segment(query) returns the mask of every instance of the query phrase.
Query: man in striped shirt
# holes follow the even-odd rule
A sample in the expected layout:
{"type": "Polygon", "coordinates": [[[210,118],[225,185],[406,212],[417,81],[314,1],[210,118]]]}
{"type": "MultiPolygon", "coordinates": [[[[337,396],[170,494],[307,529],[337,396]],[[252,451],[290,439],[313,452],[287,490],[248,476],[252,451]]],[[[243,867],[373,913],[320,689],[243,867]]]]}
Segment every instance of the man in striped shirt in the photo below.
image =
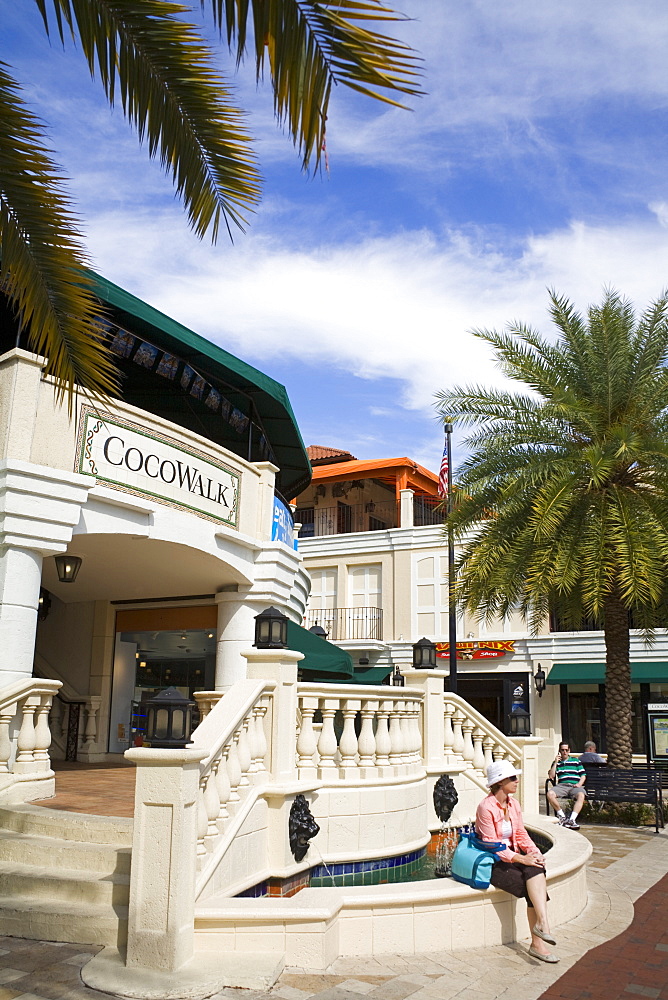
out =
{"type": "Polygon", "coordinates": [[[578,830],[577,817],[584,803],[586,795],[583,787],[586,779],[585,769],[578,758],[570,755],[570,748],[568,742],[560,742],[557,755],[548,772],[548,777],[555,782],[555,787],[547,793],[548,800],[556,812],[559,824],[570,829],[578,830]],[[573,800],[571,815],[567,818],[559,802],[560,798],[573,800]]]}

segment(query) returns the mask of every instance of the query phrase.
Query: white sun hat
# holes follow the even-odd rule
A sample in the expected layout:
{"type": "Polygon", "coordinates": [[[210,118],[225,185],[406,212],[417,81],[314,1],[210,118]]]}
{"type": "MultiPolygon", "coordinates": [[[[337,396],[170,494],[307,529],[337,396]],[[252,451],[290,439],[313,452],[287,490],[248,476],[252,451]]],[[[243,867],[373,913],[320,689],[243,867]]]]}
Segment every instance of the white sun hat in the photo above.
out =
{"type": "Polygon", "coordinates": [[[518,776],[523,772],[508,760],[499,760],[489,765],[486,770],[487,778],[487,786],[490,788],[495,784],[499,783],[508,778],[518,776]]]}

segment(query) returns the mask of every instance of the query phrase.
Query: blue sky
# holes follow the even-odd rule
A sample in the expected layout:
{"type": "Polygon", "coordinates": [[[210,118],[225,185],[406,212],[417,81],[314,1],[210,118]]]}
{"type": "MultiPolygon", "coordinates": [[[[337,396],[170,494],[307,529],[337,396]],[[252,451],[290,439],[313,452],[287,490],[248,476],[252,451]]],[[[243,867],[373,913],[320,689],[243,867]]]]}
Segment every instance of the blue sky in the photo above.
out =
{"type": "Polygon", "coordinates": [[[642,307],[668,284],[668,8],[663,0],[577,0],[498,3],[486,0],[406,0],[397,7],[413,19],[395,31],[423,54],[425,97],[411,101],[411,112],[390,109],[339,88],[328,118],[329,176],[309,178],[302,175],[297,154],[272,121],[270,90],[257,88],[248,72],[236,79],[241,104],[247,109],[265,179],[264,198],[247,234],[211,247],[192,236],[167,179],[150,163],[118,111],[109,111],[78,50],[48,44],[34,4],[0,0],[0,58],[12,65],[34,110],[50,125],[50,137],[83,220],[93,265],[101,273],[286,384],[306,443],[339,446],[368,459],[406,454],[437,470],[443,441],[434,416],[433,395],[438,388],[475,381],[491,384],[501,379],[486,349],[468,331],[522,319],[547,331],[545,288],[554,286],[583,308],[600,297],[603,285],[612,284],[642,307]]]}

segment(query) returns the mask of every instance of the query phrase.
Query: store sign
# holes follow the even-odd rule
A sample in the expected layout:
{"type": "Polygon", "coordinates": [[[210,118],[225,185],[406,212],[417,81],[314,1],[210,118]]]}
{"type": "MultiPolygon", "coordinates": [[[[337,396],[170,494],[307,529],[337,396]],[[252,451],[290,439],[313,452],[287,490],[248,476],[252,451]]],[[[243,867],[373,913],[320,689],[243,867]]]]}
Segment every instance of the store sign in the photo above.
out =
{"type": "Polygon", "coordinates": [[[651,703],[646,706],[648,727],[650,741],[648,758],[652,761],[668,760],[668,703],[651,703]]]}
{"type": "MultiPolygon", "coordinates": [[[[457,660],[479,660],[500,658],[509,653],[514,653],[514,640],[507,640],[493,641],[480,640],[476,641],[456,642],[457,660]]],[[[436,643],[437,657],[449,658],[450,643],[436,643]]]]}
{"type": "Polygon", "coordinates": [[[291,510],[275,495],[274,500],[272,527],[272,541],[279,541],[287,545],[292,549],[294,546],[294,522],[291,510]]]}
{"type": "Polygon", "coordinates": [[[95,476],[99,483],[137,495],[147,497],[176,508],[191,511],[231,527],[237,527],[241,475],[223,464],[166,436],[150,432],[138,425],[83,407],[79,430],[76,469],[82,473],[95,476]]]}

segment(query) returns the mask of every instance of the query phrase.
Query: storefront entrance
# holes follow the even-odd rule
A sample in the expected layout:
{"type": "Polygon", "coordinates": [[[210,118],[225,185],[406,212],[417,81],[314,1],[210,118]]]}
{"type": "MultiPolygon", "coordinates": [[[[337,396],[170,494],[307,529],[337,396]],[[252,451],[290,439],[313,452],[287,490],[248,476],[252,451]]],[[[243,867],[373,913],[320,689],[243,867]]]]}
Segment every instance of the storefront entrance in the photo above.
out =
{"type": "Polygon", "coordinates": [[[529,677],[527,673],[516,673],[499,675],[458,673],[458,693],[464,698],[491,723],[507,735],[511,735],[510,720],[513,707],[521,707],[529,712],[529,677]]]}
{"type": "Polygon", "coordinates": [[[122,753],[133,745],[140,745],[145,729],[146,714],[144,707],[146,700],[168,687],[176,687],[183,696],[192,698],[194,691],[213,690],[215,674],[217,609],[215,605],[127,610],[117,611],[109,745],[109,753],[122,753]]]}

